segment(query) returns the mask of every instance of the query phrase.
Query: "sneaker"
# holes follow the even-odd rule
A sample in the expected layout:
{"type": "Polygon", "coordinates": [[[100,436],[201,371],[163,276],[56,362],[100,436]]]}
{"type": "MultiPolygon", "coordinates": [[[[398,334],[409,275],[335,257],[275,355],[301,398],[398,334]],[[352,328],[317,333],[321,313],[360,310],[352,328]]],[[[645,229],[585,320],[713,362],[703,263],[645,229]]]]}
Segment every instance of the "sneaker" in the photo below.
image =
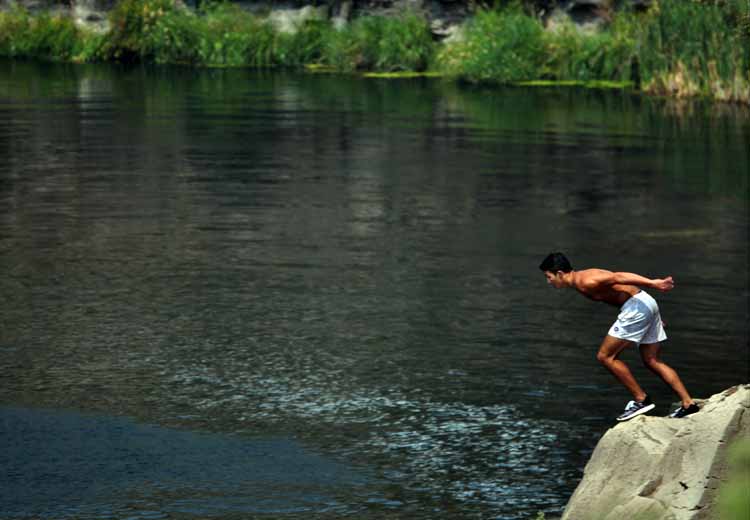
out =
{"type": "Polygon", "coordinates": [[[687,409],[681,406],[669,415],[670,418],[682,418],[695,413],[699,411],[700,409],[697,404],[693,403],[687,409]]]}
{"type": "Polygon", "coordinates": [[[639,415],[644,414],[655,408],[655,404],[651,400],[648,394],[643,401],[629,401],[625,408],[624,412],[617,418],[617,421],[625,421],[639,415]]]}

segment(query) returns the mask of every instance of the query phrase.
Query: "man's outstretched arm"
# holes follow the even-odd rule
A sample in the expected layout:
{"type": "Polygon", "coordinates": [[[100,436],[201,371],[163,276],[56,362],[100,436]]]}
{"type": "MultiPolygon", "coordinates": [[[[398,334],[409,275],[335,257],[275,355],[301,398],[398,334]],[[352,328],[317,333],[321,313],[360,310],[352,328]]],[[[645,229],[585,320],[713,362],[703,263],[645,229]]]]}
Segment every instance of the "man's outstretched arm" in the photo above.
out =
{"type": "Polygon", "coordinates": [[[634,273],[626,272],[613,272],[601,269],[590,269],[580,272],[581,277],[580,284],[581,288],[586,288],[590,290],[596,290],[597,287],[619,285],[629,285],[656,289],[660,291],[670,291],[674,286],[674,282],[671,276],[658,279],[651,279],[634,273]]]}
{"type": "Polygon", "coordinates": [[[613,272],[612,277],[615,284],[624,284],[652,288],[665,292],[674,288],[674,282],[671,276],[659,279],[650,279],[634,273],[624,272],[613,272]]]}

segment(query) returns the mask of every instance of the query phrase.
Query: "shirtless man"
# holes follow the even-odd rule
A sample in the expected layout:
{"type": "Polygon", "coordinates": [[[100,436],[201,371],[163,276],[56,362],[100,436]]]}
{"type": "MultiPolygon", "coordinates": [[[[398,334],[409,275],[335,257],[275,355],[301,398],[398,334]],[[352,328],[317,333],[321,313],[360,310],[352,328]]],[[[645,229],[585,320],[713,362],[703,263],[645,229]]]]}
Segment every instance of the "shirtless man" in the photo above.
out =
{"type": "Polygon", "coordinates": [[[573,288],[588,298],[620,307],[620,312],[616,321],[609,330],[598,351],[597,358],[631,393],[633,397],[617,420],[624,421],[652,410],[655,406],[649,397],[640,386],[625,363],[619,359],[620,353],[631,344],[639,345],[641,357],[645,365],[671,387],[681,400],[682,406],[669,415],[674,418],[681,418],[699,411],[699,407],[695,404],[676,372],[659,358],[660,342],[667,339],[656,301],[640,287],[652,288],[664,292],[671,290],[674,286],[673,278],[651,279],[632,273],[611,271],[600,269],[573,270],[569,261],[562,253],[552,253],[546,257],[539,267],[544,273],[549,284],[556,288],[573,288]]]}

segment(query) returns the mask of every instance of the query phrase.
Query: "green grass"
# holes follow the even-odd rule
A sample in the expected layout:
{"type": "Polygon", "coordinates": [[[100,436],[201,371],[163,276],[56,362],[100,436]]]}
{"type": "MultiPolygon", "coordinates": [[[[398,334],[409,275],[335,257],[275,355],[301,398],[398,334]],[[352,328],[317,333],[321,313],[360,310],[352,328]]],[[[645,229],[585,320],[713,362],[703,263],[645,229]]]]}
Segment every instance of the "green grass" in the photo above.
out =
{"type": "Polygon", "coordinates": [[[438,67],[447,74],[468,82],[481,83],[514,83],[523,82],[529,86],[534,81],[548,81],[558,85],[600,82],[614,82],[620,85],[631,80],[631,64],[635,55],[635,40],[629,32],[620,30],[604,31],[597,34],[585,34],[580,32],[571,24],[555,32],[544,31],[541,23],[516,6],[503,9],[480,12],[464,26],[464,40],[446,46],[438,55],[438,67]]]}
{"type": "Polygon", "coordinates": [[[370,16],[358,18],[341,30],[332,30],[327,35],[324,61],[337,70],[346,71],[366,70],[384,72],[409,71],[420,72],[426,70],[431,61],[435,48],[427,22],[424,18],[413,13],[406,13],[398,17],[370,16]]]}
{"type": "Polygon", "coordinates": [[[507,83],[541,78],[546,53],[543,26],[538,20],[526,15],[518,7],[499,10],[480,11],[464,25],[464,38],[457,42],[446,46],[439,53],[437,59],[438,68],[447,75],[463,80],[476,83],[490,82],[495,83],[507,83]]]}
{"type": "Polygon", "coordinates": [[[105,60],[111,60],[128,62],[145,61],[160,63],[192,63],[196,54],[200,50],[196,18],[185,10],[179,8],[170,0],[121,0],[109,15],[111,27],[106,43],[101,52],[101,57],[105,60]]]}
{"type": "Polygon", "coordinates": [[[295,34],[283,34],[279,36],[277,47],[277,64],[284,66],[295,67],[313,64],[321,65],[325,57],[325,50],[327,42],[333,30],[329,22],[315,20],[308,20],[301,25],[295,34]]]}
{"type": "Polygon", "coordinates": [[[28,57],[45,59],[55,61],[69,61],[75,56],[77,50],[82,44],[78,29],[70,18],[43,13],[32,17],[26,9],[15,7],[7,12],[0,12],[0,55],[15,57],[28,57]]]}
{"type": "Polygon", "coordinates": [[[230,4],[210,4],[204,9],[197,13],[178,6],[173,0],[121,0],[110,14],[111,27],[101,56],[105,60],[182,64],[205,66],[248,66],[264,67],[276,64],[277,35],[270,25],[230,4]]]}
{"type": "Polygon", "coordinates": [[[662,0],[655,9],[634,21],[639,26],[635,31],[638,42],[638,55],[645,88],[651,92],[681,97],[704,96],[726,101],[750,102],[750,3],[746,0],[662,0]]]}
{"type": "Polygon", "coordinates": [[[423,78],[439,78],[444,76],[441,73],[432,71],[418,72],[406,71],[404,72],[369,72],[363,73],[363,77],[371,78],[390,79],[400,79],[423,78]]]}
{"type": "Polygon", "coordinates": [[[735,443],[730,449],[729,456],[730,473],[728,481],[723,485],[720,491],[719,502],[720,516],[721,520],[729,520],[747,518],[750,511],[750,440],[743,439],[735,443]]]}
{"type": "Polygon", "coordinates": [[[593,34],[580,32],[572,24],[552,32],[542,31],[540,23],[516,7],[479,12],[464,25],[464,40],[446,46],[438,54],[438,69],[460,80],[478,83],[513,83],[535,81],[582,82],[588,85],[621,85],[631,82],[649,92],[677,97],[705,97],[723,101],[750,103],[750,3],[746,0],[660,0],[648,13],[619,12],[606,30],[593,34]]]}
{"type": "Polygon", "coordinates": [[[555,32],[545,33],[545,47],[546,57],[543,76],[562,80],[589,81],[611,81],[620,82],[632,80],[632,68],[636,53],[636,42],[627,24],[619,23],[618,19],[609,29],[600,33],[586,34],[579,31],[571,24],[562,27],[555,32]]]}
{"type": "Polygon", "coordinates": [[[377,71],[424,71],[431,57],[433,45],[426,20],[413,14],[406,14],[400,17],[362,17],[338,32],[329,22],[306,21],[294,35],[279,32],[268,22],[230,3],[211,3],[197,13],[177,6],[172,0],[121,0],[111,14],[111,29],[101,56],[107,60],[186,64],[203,66],[264,67],[284,66],[297,67],[312,63],[326,65],[340,71],[368,70],[377,71]]]}
{"type": "Polygon", "coordinates": [[[227,2],[207,2],[196,13],[171,0],[121,0],[110,13],[110,30],[103,36],[77,28],[70,18],[43,13],[34,15],[19,7],[0,14],[0,55],[77,62],[116,61],[215,67],[302,67],[315,65],[314,71],[362,72],[382,78],[414,73],[427,73],[474,83],[607,87],[620,88],[632,84],[654,94],[676,97],[700,97],[750,104],[750,2],[746,0],[659,0],[647,13],[618,12],[605,31],[586,35],[570,25],[553,32],[545,31],[540,21],[523,10],[519,2],[497,2],[506,7],[478,11],[464,23],[462,38],[444,44],[433,41],[426,19],[411,11],[395,17],[364,16],[338,30],[328,21],[306,21],[295,34],[280,33],[268,22],[227,2]]]}
{"type": "Polygon", "coordinates": [[[517,86],[540,87],[581,87],[597,89],[623,89],[632,87],[633,83],[629,81],[591,80],[532,80],[512,83],[517,86]]]}
{"type": "Polygon", "coordinates": [[[172,0],[121,0],[110,13],[110,29],[104,38],[97,38],[76,28],[71,20],[43,15],[37,18],[22,10],[0,15],[0,26],[3,36],[0,42],[0,53],[10,56],[22,56],[64,60],[137,62],[222,67],[269,67],[280,66],[297,67],[313,63],[327,66],[339,71],[361,70],[387,72],[406,71],[424,71],[431,61],[435,46],[426,19],[410,12],[398,17],[369,16],[358,19],[341,30],[336,30],[329,22],[306,21],[295,34],[280,33],[268,22],[229,3],[209,3],[197,12],[183,8],[172,0]]]}

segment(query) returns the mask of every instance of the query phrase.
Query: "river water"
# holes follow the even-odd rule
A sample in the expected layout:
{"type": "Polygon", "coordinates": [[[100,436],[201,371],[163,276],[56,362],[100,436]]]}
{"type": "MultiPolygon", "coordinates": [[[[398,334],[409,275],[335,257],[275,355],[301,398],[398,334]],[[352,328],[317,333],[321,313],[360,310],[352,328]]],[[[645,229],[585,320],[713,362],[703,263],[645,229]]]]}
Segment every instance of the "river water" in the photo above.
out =
{"type": "MultiPolygon", "coordinates": [[[[560,514],[595,444],[629,398],[593,357],[617,310],[547,286],[537,266],[548,251],[565,250],[576,268],[596,266],[675,278],[676,290],[658,296],[670,338],[663,352],[697,398],[748,380],[748,223],[749,117],[737,108],[677,104],[624,93],[585,90],[463,87],[434,80],[377,80],[317,74],[54,65],[0,61],[0,467],[0,518],[260,518],[527,519],[560,514]]],[[[628,352],[623,357],[658,404],[656,414],[667,414],[675,397],[628,352]]]]}

